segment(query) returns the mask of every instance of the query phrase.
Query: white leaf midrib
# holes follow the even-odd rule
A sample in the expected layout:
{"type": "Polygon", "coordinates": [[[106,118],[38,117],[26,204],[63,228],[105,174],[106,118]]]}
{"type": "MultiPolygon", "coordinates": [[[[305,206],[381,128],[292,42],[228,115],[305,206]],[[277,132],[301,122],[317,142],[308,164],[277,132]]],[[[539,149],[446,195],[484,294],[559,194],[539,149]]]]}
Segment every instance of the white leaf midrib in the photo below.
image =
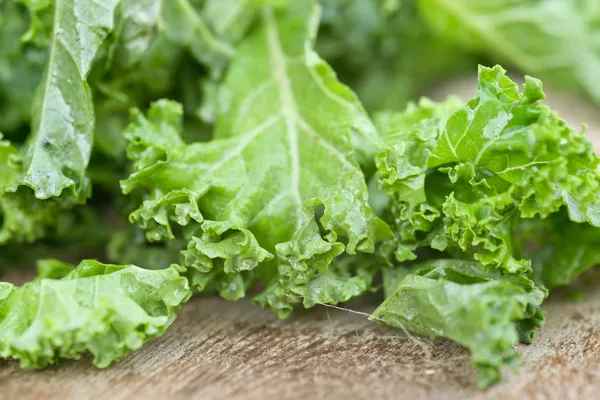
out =
{"type": "Polygon", "coordinates": [[[266,32],[266,36],[269,53],[269,59],[274,81],[278,90],[281,103],[281,113],[284,118],[288,139],[290,158],[290,192],[298,209],[297,216],[297,228],[300,227],[302,214],[301,210],[302,206],[302,199],[300,193],[299,183],[300,179],[300,163],[298,135],[298,112],[297,105],[293,96],[291,83],[287,74],[285,55],[281,45],[273,11],[267,7],[263,7],[261,11],[266,32]]]}

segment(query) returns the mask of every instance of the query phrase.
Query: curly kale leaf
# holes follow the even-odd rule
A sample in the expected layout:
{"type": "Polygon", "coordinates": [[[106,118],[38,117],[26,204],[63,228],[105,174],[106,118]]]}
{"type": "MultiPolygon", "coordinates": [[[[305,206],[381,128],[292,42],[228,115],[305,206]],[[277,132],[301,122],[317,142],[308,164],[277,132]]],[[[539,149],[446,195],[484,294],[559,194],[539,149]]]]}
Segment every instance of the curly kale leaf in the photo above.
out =
{"type": "Polygon", "coordinates": [[[467,347],[471,352],[474,365],[479,374],[479,386],[484,387],[501,379],[501,369],[505,366],[515,366],[519,355],[515,349],[517,342],[531,343],[534,337],[534,329],[543,326],[544,314],[540,306],[547,293],[521,274],[505,274],[483,268],[478,262],[449,259],[441,259],[413,266],[415,272],[407,275],[398,285],[395,290],[378,308],[373,314],[373,319],[433,339],[441,337],[448,338],[467,347]]]}
{"type": "Polygon", "coordinates": [[[544,97],[539,80],[527,77],[523,95],[500,67],[482,68],[479,74],[479,87],[474,98],[460,108],[453,99],[441,105],[425,101],[420,107],[412,106],[403,114],[379,119],[386,132],[384,150],[377,158],[379,179],[382,189],[393,198],[391,215],[396,221],[400,243],[397,253],[399,261],[415,259],[414,250],[420,247],[429,247],[463,257],[473,257],[487,266],[501,268],[511,273],[530,270],[530,260],[513,257],[512,233],[516,218],[543,219],[565,207],[571,221],[600,226],[600,183],[599,160],[592,145],[585,137],[568,126],[553,112],[540,102],[544,97]]]}
{"type": "Polygon", "coordinates": [[[129,218],[147,231],[147,238],[152,241],[188,240],[188,248],[183,253],[183,265],[188,268],[193,285],[198,289],[216,288],[225,298],[236,299],[244,295],[248,287],[259,281],[268,282],[267,291],[256,300],[286,316],[298,296],[308,296],[307,287],[317,278],[332,285],[324,302],[337,303],[365,291],[369,285],[350,273],[335,273],[328,267],[340,253],[374,252],[377,242],[390,237],[389,229],[370,209],[364,176],[354,156],[352,138],[358,136],[373,143],[377,141],[377,132],[353,93],[337,81],[333,72],[311,48],[319,14],[310,2],[299,2],[282,11],[263,6],[259,27],[239,45],[236,56],[220,89],[215,141],[186,145],[180,137],[181,109],[177,104],[163,101],[154,104],[146,117],[136,111],[127,133],[130,143],[128,152],[136,171],[121,184],[126,194],[135,190],[145,193],[145,200],[129,218]]]}
{"type": "Polygon", "coordinates": [[[40,277],[20,287],[7,283],[0,283],[0,357],[20,360],[22,368],[41,368],[65,359],[79,359],[83,353],[90,352],[94,357],[94,364],[102,368],[139,348],[150,339],[163,333],[175,318],[174,311],[190,297],[187,280],[173,267],[157,271],[144,270],[134,266],[105,265],[95,261],[83,261],[75,270],[67,264],[52,260],[40,263],[40,277]]]}

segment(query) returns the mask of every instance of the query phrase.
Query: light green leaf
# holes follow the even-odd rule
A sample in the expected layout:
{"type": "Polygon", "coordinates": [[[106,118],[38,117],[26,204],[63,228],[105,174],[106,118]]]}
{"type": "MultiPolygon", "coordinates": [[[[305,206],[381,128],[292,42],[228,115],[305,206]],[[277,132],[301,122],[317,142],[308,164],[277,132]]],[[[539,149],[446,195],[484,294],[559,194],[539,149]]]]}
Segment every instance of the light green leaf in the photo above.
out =
{"type": "Polygon", "coordinates": [[[451,163],[472,163],[476,169],[486,169],[519,189],[520,193],[519,211],[525,217],[545,216],[556,211],[562,206],[566,206],[572,219],[578,222],[588,222],[600,226],[600,213],[595,208],[600,187],[599,160],[594,151],[593,145],[581,134],[571,128],[546,106],[541,105],[540,101],[544,98],[540,81],[526,76],[523,95],[519,94],[517,85],[508,78],[502,68],[496,67],[492,69],[480,68],[480,85],[475,98],[463,109],[451,116],[428,162],[429,168],[451,163]]]}
{"type": "Polygon", "coordinates": [[[53,32],[49,52],[49,59],[42,82],[34,98],[32,109],[32,132],[23,150],[22,175],[9,190],[15,192],[20,185],[31,188],[39,199],[63,196],[66,202],[82,203],[89,194],[90,188],[85,172],[90,157],[93,138],[94,119],[93,106],[89,89],[85,80],[97,51],[113,24],[113,11],[119,0],[110,0],[102,3],[86,0],[56,0],[54,4],[53,32]]]}
{"type": "MultiPolygon", "coordinates": [[[[130,352],[138,349],[151,338],[162,334],[175,318],[174,311],[190,297],[187,281],[173,267],[157,271],[144,270],[133,266],[105,265],[95,261],[83,261],[78,267],[59,280],[42,277],[19,288],[5,282],[0,285],[0,357],[19,359],[23,368],[41,368],[64,359],[79,359],[84,352],[93,353],[95,365],[102,368],[121,358],[130,352]]],[[[52,274],[58,272],[56,262],[52,262],[52,274]]]]}
{"type": "Polygon", "coordinates": [[[117,10],[118,23],[115,32],[117,39],[111,46],[111,54],[118,60],[120,65],[125,67],[132,66],[139,61],[159,32],[175,44],[189,50],[197,61],[209,67],[213,77],[218,78],[235,54],[235,46],[246,34],[255,20],[260,6],[266,4],[283,6],[288,0],[208,0],[204,1],[184,0],[122,0],[117,10]]]}
{"type": "Polygon", "coordinates": [[[450,97],[444,102],[439,104],[423,97],[418,104],[410,103],[402,113],[384,112],[375,115],[375,122],[390,149],[378,155],[377,161],[379,168],[376,174],[386,192],[393,193],[395,198],[406,202],[413,206],[423,202],[426,198],[424,182],[428,166],[427,161],[439,135],[449,116],[462,106],[461,99],[454,97],[450,97]]]}
{"type": "MultiPolygon", "coordinates": [[[[317,275],[327,272],[329,263],[343,251],[353,255],[356,251],[372,253],[379,241],[390,237],[389,228],[370,210],[365,179],[354,157],[352,133],[375,143],[378,139],[375,129],[353,93],[335,79],[333,72],[314,52],[311,47],[319,16],[312,4],[300,2],[281,12],[266,7],[261,9],[261,22],[255,31],[241,43],[220,91],[215,140],[207,143],[183,144],[177,134],[181,109],[172,103],[155,102],[147,119],[137,112],[127,134],[130,143],[129,154],[137,170],[122,184],[124,192],[141,191],[147,199],[129,218],[146,230],[150,241],[189,240],[184,265],[192,269],[192,280],[201,289],[208,287],[212,278],[216,287],[230,287],[235,281],[236,290],[225,296],[238,298],[244,294],[243,288],[257,281],[265,281],[275,285],[283,284],[287,293],[294,284],[304,285],[317,275]],[[305,268],[305,273],[296,273],[296,282],[290,281],[286,269],[305,268]],[[219,284],[227,278],[228,285],[219,284]]],[[[345,295],[331,300],[337,302],[350,296],[345,295]]],[[[351,295],[358,294],[353,285],[351,295]]]]}
{"type": "Polygon", "coordinates": [[[456,251],[473,257],[487,266],[501,267],[508,272],[526,271],[531,268],[528,260],[514,258],[512,241],[512,228],[516,217],[529,218],[546,218],[565,206],[572,221],[600,226],[599,210],[600,174],[598,168],[599,162],[592,145],[583,136],[566,125],[559,117],[540,102],[543,96],[539,80],[527,77],[523,95],[500,67],[481,68],[479,76],[479,88],[474,98],[463,107],[455,108],[452,100],[439,106],[424,101],[419,108],[410,107],[402,116],[379,118],[380,124],[389,125],[388,131],[399,131],[385,136],[386,146],[377,159],[378,170],[377,175],[382,189],[394,199],[391,212],[401,243],[396,254],[399,261],[414,259],[414,249],[428,247],[458,255],[456,251]]]}
{"type": "Polygon", "coordinates": [[[548,293],[536,287],[532,281],[521,275],[503,275],[485,270],[478,263],[456,260],[437,260],[415,266],[416,272],[405,277],[390,296],[385,300],[373,314],[373,319],[433,339],[443,337],[451,339],[465,346],[471,351],[473,363],[479,374],[479,386],[484,387],[501,379],[501,367],[514,366],[519,356],[514,348],[519,340],[529,344],[534,336],[534,329],[543,326],[544,315],[539,306],[548,293]]]}

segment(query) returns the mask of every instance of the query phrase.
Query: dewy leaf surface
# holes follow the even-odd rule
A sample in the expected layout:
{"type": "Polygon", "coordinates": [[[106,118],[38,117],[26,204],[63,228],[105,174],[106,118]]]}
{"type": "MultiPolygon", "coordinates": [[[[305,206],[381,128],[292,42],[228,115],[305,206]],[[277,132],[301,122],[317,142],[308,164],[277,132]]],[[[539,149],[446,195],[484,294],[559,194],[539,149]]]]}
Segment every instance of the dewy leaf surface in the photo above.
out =
{"type": "MultiPolygon", "coordinates": [[[[215,288],[228,298],[238,298],[244,295],[246,287],[257,281],[269,281],[269,290],[258,298],[262,304],[276,309],[283,316],[291,311],[290,303],[299,301],[290,296],[291,288],[305,285],[318,276],[329,272],[329,265],[340,253],[374,252],[376,241],[390,237],[389,228],[370,210],[364,177],[354,157],[352,135],[358,135],[375,143],[378,137],[375,129],[353,93],[337,81],[333,72],[311,49],[319,14],[310,2],[296,2],[285,11],[277,12],[267,7],[262,8],[260,23],[254,32],[241,43],[220,91],[215,140],[208,143],[183,144],[179,136],[181,110],[175,103],[157,102],[145,117],[137,112],[127,133],[130,142],[129,155],[137,169],[122,185],[126,193],[139,189],[146,193],[146,200],[129,218],[146,230],[149,240],[188,240],[188,248],[184,253],[184,265],[196,271],[191,281],[200,289],[215,288]]],[[[359,278],[346,275],[325,281],[341,287],[327,302],[339,302],[359,293],[358,286],[366,290],[367,284],[350,284],[346,280],[359,278]]]]}
{"type": "Polygon", "coordinates": [[[113,24],[113,12],[119,0],[109,0],[101,2],[86,0],[55,0],[54,5],[53,32],[50,44],[49,57],[42,81],[35,96],[32,107],[32,132],[22,152],[22,175],[10,189],[15,192],[20,185],[31,188],[39,200],[63,195],[71,202],[83,202],[89,193],[89,183],[85,175],[92,148],[94,121],[93,105],[86,78],[97,51],[113,24]]]}
{"type": "Polygon", "coordinates": [[[187,280],[173,267],[157,271],[144,270],[134,266],[105,265],[95,261],[84,261],[62,279],[50,279],[44,276],[62,276],[69,268],[66,264],[50,260],[40,264],[42,277],[20,287],[7,283],[0,283],[0,357],[18,359],[23,368],[41,368],[65,359],[78,359],[86,352],[93,353],[95,365],[102,368],[139,348],[148,340],[163,333],[175,318],[174,311],[190,297],[187,280]]]}

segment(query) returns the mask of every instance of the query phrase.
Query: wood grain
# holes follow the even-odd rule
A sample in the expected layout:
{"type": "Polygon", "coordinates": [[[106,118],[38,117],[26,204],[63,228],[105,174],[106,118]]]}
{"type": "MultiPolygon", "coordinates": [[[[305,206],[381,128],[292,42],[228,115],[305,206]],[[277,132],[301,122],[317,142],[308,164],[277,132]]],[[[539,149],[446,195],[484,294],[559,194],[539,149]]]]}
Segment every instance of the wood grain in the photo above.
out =
{"type": "MultiPolygon", "coordinates": [[[[213,297],[196,297],[182,309],[177,320],[164,336],[151,341],[140,351],[105,370],[98,370],[91,366],[88,358],[39,371],[29,372],[20,370],[16,362],[0,362],[0,398],[7,399],[193,399],[285,399],[323,398],[332,399],[350,397],[354,399],[396,398],[417,399],[508,399],[541,398],[568,399],[595,399],[600,389],[600,271],[592,271],[583,280],[584,301],[577,304],[564,301],[560,292],[555,295],[546,304],[548,322],[533,345],[519,347],[523,354],[522,367],[500,384],[484,392],[475,389],[475,376],[470,365],[468,352],[447,340],[434,343],[404,336],[400,331],[378,325],[357,314],[323,307],[300,313],[289,320],[280,321],[273,314],[245,301],[233,303],[213,297]]],[[[347,305],[352,309],[369,312],[377,305],[377,298],[362,305],[347,305]]]]}
{"type": "MultiPolygon", "coordinates": [[[[564,301],[561,293],[555,293],[545,305],[547,322],[533,345],[520,347],[523,357],[520,369],[500,384],[482,392],[475,389],[476,378],[471,368],[468,353],[461,347],[448,341],[432,343],[407,337],[398,330],[383,327],[355,313],[321,307],[311,311],[301,311],[288,320],[280,322],[273,314],[245,301],[233,303],[212,297],[193,298],[179,313],[178,319],[165,335],[150,342],[140,351],[105,370],[98,370],[91,366],[89,358],[34,372],[23,371],[12,361],[0,361],[0,399],[226,399],[306,399],[315,398],[338,399],[474,399],[598,399],[600,391],[600,271],[589,271],[578,284],[584,294],[584,300],[577,304],[564,301]]],[[[570,98],[557,106],[566,114],[590,107],[570,98]]],[[[600,133],[599,113],[594,109],[586,109],[591,134],[600,133]]],[[[377,306],[379,299],[373,297],[360,304],[350,304],[345,307],[369,313],[377,306]]],[[[465,83],[438,89],[438,97],[441,92],[460,92],[465,83]]],[[[574,124],[579,122],[577,115],[570,114],[574,124]]],[[[599,136],[592,136],[600,149],[599,136]]]]}

